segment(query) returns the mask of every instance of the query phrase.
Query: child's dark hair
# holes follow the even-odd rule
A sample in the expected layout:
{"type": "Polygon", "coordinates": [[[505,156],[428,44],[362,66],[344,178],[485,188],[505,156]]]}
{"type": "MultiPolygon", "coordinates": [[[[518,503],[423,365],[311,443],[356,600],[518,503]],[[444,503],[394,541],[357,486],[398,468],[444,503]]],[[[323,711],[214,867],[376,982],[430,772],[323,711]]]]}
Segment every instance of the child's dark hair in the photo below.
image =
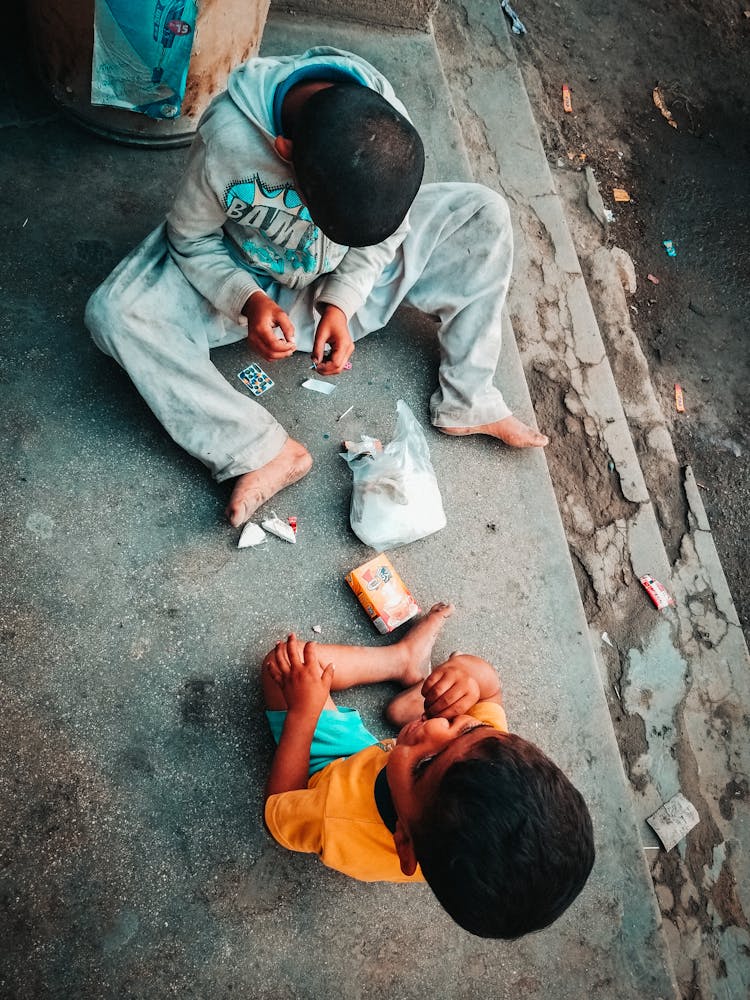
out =
{"type": "Polygon", "coordinates": [[[389,237],[401,224],[419,189],[424,169],[424,151],[421,139],[411,123],[380,95],[366,86],[344,83],[320,90],[310,97],[290,137],[293,142],[292,158],[300,190],[314,221],[330,239],[345,246],[358,247],[374,245],[389,237]]]}
{"type": "Polygon", "coordinates": [[[447,770],[416,831],[412,831],[414,849],[424,876],[442,905],[459,925],[471,933],[484,937],[512,939],[547,926],[560,915],[580,892],[591,870],[595,856],[591,818],[581,795],[555,764],[534,745],[513,734],[481,740],[473,749],[471,758],[458,761],[447,770]]]}

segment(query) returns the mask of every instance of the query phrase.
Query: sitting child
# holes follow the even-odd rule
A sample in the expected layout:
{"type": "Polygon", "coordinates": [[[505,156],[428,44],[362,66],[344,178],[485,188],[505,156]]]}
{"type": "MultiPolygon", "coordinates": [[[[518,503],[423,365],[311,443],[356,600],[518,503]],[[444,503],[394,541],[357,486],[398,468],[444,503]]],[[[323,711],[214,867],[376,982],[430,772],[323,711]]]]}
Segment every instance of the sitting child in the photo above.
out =
{"type": "Polygon", "coordinates": [[[502,311],[512,267],[512,233],[508,207],[498,194],[480,185],[453,182],[421,185],[425,159],[422,142],[388,81],[361,57],[322,46],[300,55],[251,59],[230,74],[227,91],[215,99],[203,117],[167,219],[125,258],[90,298],[85,320],[97,345],[121,365],[172,438],[206,465],[219,482],[234,480],[226,515],[233,526],[244,524],[269,497],[307,474],[313,459],[301,442],[293,440],[270,412],[219,374],[210,357],[212,349],[243,340],[264,362],[279,363],[298,350],[309,351],[320,375],[342,374],[358,339],[385,326],[403,301],[439,319],[440,370],[431,402],[431,423],[447,435],[484,434],[516,447],[543,447],[549,439],[513,416],[493,381],[500,356],[502,311]]]}
{"type": "Polygon", "coordinates": [[[497,676],[487,661],[457,652],[429,674],[432,645],[453,606],[439,603],[395,645],[371,648],[300,643],[293,634],[274,648],[264,659],[262,674],[268,717],[277,746],[266,790],[265,821],[275,840],[288,849],[319,854],[324,864],[364,881],[427,881],[444,908],[462,928],[483,937],[514,938],[549,925],[568,907],[584,885],[595,860],[591,817],[579,792],[553,762],[534,745],[508,731],[497,676]],[[387,718],[401,728],[396,740],[379,741],[364,728],[357,711],[336,708],[328,692],[390,679],[406,687],[388,706],[387,718]]]}

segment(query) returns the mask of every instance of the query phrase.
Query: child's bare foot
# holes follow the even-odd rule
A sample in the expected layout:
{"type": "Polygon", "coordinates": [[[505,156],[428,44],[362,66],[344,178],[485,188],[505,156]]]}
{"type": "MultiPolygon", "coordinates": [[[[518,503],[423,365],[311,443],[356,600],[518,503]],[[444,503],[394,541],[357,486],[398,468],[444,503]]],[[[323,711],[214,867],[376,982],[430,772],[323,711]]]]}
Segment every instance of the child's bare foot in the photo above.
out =
{"type": "Polygon", "coordinates": [[[434,605],[427,614],[415,624],[398,644],[398,648],[402,652],[404,668],[399,682],[405,687],[410,687],[421,682],[428,676],[431,666],[431,654],[435,641],[445,622],[453,614],[454,605],[441,602],[434,605]]]}
{"type": "Polygon", "coordinates": [[[545,447],[549,442],[549,438],[545,435],[526,425],[515,417],[511,415],[498,421],[466,428],[452,427],[438,427],[437,429],[448,435],[459,436],[478,434],[483,434],[495,437],[512,447],[520,448],[535,447],[545,447]]]}
{"type": "Polygon", "coordinates": [[[237,527],[249,520],[260,506],[286,486],[290,485],[305,476],[312,466],[312,458],[304,446],[289,437],[276,457],[260,468],[242,475],[236,479],[225,513],[231,525],[237,527]]]}

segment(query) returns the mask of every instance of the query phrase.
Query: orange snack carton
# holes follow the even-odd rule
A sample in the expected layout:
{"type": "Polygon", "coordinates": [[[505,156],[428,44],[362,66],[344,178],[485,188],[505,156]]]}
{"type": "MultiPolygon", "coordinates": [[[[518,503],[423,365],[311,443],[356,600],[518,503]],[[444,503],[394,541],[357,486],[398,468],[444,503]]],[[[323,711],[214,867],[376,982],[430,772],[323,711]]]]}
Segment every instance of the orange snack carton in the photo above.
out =
{"type": "Polygon", "coordinates": [[[380,633],[385,634],[394,630],[415,616],[420,612],[420,608],[385,554],[381,553],[350,572],[345,578],[352,590],[380,633]]]}

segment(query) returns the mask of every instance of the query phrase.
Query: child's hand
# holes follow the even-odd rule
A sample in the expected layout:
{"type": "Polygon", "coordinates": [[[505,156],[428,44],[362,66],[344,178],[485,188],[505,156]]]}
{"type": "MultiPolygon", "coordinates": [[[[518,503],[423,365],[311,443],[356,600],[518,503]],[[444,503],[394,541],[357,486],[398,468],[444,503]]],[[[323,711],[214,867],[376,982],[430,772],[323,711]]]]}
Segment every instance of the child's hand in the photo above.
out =
{"type": "Polygon", "coordinates": [[[448,665],[437,668],[425,681],[421,690],[425,705],[425,713],[429,718],[438,716],[449,719],[464,714],[480,701],[480,686],[476,679],[457,667],[448,665]]]}
{"type": "Polygon", "coordinates": [[[257,291],[247,301],[242,310],[248,321],[248,344],[267,361],[273,361],[288,357],[294,352],[296,346],[294,340],[294,327],[288,315],[271,298],[261,291],[257,291]],[[279,329],[283,337],[279,336],[279,329]]]}
{"type": "Polygon", "coordinates": [[[322,317],[317,328],[312,355],[312,360],[315,364],[318,372],[323,375],[333,375],[341,372],[354,351],[354,343],[350,334],[346,317],[342,310],[332,305],[322,305],[322,317]],[[331,355],[324,361],[324,349],[327,344],[331,346],[331,355]]]}
{"type": "Polygon", "coordinates": [[[298,712],[318,718],[329,695],[334,668],[330,663],[323,669],[318,656],[316,643],[310,642],[305,643],[304,648],[295,635],[291,634],[286,642],[279,642],[266,659],[265,665],[274,680],[281,689],[289,712],[298,712]]]}

